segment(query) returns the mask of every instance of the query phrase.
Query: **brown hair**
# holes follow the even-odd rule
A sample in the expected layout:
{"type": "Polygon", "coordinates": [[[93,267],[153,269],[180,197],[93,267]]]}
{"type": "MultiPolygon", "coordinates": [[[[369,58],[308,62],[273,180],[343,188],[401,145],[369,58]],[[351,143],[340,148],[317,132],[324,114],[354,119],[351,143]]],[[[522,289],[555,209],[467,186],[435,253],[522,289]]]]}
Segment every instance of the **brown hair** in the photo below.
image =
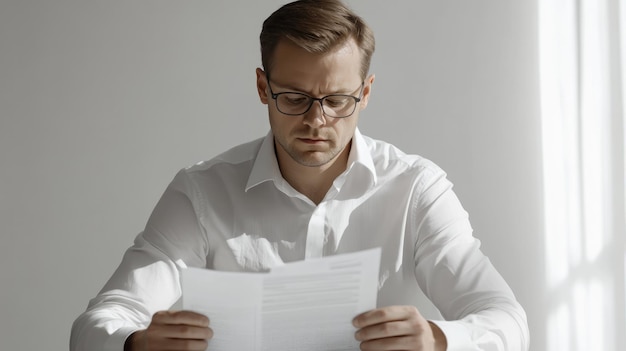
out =
{"type": "Polygon", "coordinates": [[[280,40],[287,39],[310,53],[326,53],[353,37],[361,52],[361,76],[364,80],[368,73],[372,55],[375,49],[375,41],[373,32],[363,20],[339,0],[299,0],[284,5],[269,16],[264,22],[260,36],[261,52],[263,67],[268,73],[272,66],[273,53],[280,40]]]}

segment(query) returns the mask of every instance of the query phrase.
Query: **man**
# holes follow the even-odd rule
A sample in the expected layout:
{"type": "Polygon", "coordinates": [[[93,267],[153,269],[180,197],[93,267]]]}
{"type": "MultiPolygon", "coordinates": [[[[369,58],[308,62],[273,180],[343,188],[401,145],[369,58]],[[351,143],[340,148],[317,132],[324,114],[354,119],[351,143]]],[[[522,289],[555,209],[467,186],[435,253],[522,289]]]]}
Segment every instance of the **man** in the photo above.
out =
{"type": "Polygon", "coordinates": [[[126,253],[119,268],[72,327],[71,350],[205,350],[213,334],[209,317],[190,311],[167,310],[180,298],[179,270],[190,266],[233,271],[264,271],[287,262],[378,247],[382,249],[377,308],[354,317],[355,336],[364,350],[528,350],[528,333],[525,313],[504,281],[480,251],[478,242],[473,238],[467,216],[440,168],[419,156],[405,154],[389,144],[363,136],[357,128],[358,117],[371,97],[374,76],[368,73],[375,38],[365,23],[338,0],[302,0],[282,6],[265,21],[261,35],[262,67],[255,71],[260,102],[267,105],[271,130],[266,137],[236,147],[211,160],[179,171],[155,208],[145,228],[126,253]],[[419,289],[435,304],[446,320],[427,321],[420,312],[419,289]]]}

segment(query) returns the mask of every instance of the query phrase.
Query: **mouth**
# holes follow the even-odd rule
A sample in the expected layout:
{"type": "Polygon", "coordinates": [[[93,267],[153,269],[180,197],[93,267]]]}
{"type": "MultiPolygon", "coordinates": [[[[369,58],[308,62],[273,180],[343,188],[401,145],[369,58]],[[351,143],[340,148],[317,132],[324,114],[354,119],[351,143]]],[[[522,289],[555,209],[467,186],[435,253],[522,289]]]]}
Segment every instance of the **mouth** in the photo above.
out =
{"type": "Polygon", "coordinates": [[[328,141],[326,139],[316,138],[301,137],[296,139],[307,144],[311,144],[313,145],[323,143],[328,141]]]}

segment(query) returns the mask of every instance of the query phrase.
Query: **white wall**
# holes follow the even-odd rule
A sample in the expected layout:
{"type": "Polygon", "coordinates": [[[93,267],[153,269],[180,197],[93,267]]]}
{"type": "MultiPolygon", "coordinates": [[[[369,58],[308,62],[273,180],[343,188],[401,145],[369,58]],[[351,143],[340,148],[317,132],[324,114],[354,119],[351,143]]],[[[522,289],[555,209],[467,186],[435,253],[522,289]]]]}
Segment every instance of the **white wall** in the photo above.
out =
{"type": "MultiPolygon", "coordinates": [[[[233,145],[263,135],[268,129],[264,107],[258,101],[254,85],[254,70],[260,63],[258,36],[262,20],[285,1],[163,1],[3,0],[0,4],[0,258],[0,349],[13,350],[66,350],[71,323],[106,281],[148,216],[163,190],[179,168],[212,156],[233,145]]],[[[392,142],[406,151],[429,157],[448,171],[487,254],[509,282],[529,314],[533,350],[545,350],[543,249],[536,23],[536,4],[531,1],[478,0],[474,1],[349,1],[370,24],[378,37],[372,70],[377,76],[370,105],[360,119],[363,133],[392,142]]]]}

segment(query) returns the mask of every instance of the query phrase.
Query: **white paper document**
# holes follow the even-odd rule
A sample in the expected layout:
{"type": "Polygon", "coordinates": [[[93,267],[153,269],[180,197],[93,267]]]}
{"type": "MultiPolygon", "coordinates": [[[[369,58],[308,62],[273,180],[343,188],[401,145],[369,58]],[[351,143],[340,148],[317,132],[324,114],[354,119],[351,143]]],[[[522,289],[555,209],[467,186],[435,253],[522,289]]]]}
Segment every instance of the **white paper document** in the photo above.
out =
{"type": "Polygon", "coordinates": [[[266,273],[238,273],[189,268],[182,271],[183,308],[201,313],[209,317],[214,336],[209,342],[209,350],[214,351],[270,351],[284,350],[313,351],[351,351],[359,349],[359,344],[354,337],[355,330],[351,320],[358,314],[376,307],[380,252],[378,248],[369,250],[290,263],[277,267],[266,273]]]}

